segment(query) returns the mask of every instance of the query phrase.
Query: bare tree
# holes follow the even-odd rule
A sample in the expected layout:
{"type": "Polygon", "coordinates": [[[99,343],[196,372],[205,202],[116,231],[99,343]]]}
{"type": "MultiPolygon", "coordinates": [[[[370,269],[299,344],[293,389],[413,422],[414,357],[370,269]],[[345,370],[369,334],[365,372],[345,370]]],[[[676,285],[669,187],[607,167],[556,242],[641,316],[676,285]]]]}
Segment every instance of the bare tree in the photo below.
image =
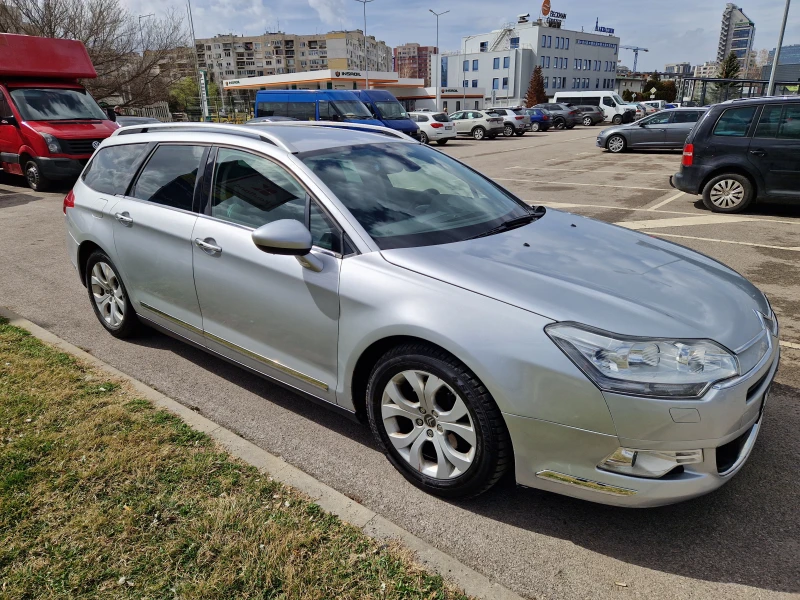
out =
{"type": "Polygon", "coordinates": [[[122,7],[119,0],[6,0],[0,6],[0,32],[46,37],[75,39],[84,42],[98,74],[96,79],[82,82],[98,100],[106,99],[123,106],[145,105],[168,99],[168,91],[172,84],[187,74],[179,65],[191,65],[193,48],[187,47],[188,38],[182,13],[175,10],[168,10],[164,17],[139,20],[122,7]]]}

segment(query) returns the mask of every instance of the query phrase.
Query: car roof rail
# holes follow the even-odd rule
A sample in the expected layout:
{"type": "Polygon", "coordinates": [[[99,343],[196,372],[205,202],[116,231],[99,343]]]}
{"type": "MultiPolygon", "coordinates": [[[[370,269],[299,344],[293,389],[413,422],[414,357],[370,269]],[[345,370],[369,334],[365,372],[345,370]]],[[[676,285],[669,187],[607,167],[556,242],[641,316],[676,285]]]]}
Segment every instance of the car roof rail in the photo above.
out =
{"type": "Polygon", "coordinates": [[[111,136],[157,132],[180,131],[185,132],[218,133],[247,137],[260,140],[276,146],[288,152],[295,153],[296,149],[282,140],[277,136],[255,130],[252,126],[248,126],[218,123],[172,122],[166,123],[135,125],[123,127],[115,131],[111,136]]]}
{"type": "Polygon", "coordinates": [[[363,131],[380,134],[397,138],[404,141],[415,142],[412,138],[396,130],[387,127],[356,123],[346,122],[316,121],[301,121],[297,122],[285,121],[277,122],[263,122],[253,123],[246,127],[263,129],[293,127],[322,127],[363,131]]]}

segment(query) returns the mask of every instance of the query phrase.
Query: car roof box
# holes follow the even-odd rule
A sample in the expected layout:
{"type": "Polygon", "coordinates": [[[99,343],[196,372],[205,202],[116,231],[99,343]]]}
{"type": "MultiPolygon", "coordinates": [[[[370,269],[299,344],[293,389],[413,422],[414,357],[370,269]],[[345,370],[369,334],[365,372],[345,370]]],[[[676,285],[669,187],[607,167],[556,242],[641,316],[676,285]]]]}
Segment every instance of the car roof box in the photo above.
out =
{"type": "Polygon", "coordinates": [[[0,77],[33,77],[63,79],[96,78],[97,74],[84,44],[76,40],[58,39],[10,34],[0,34],[0,77]]]}

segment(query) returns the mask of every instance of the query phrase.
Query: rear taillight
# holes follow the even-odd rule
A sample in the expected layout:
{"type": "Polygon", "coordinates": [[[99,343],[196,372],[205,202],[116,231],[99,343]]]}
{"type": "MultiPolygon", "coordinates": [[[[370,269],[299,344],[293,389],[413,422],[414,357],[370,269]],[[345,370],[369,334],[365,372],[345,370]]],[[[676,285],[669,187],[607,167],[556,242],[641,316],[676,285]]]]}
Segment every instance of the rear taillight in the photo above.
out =
{"type": "Polygon", "coordinates": [[[682,158],[682,166],[692,166],[693,162],[693,153],[694,149],[693,144],[687,143],[684,147],[682,158]]]}
{"type": "Polygon", "coordinates": [[[431,126],[433,128],[437,128],[437,129],[442,127],[444,126],[440,123],[436,122],[434,123],[432,123],[431,126]]]}
{"type": "Polygon", "coordinates": [[[542,120],[549,120],[549,116],[545,115],[543,115],[542,118],[542,120]]]}
{"type": "Polygon", "coordinates": [[[65,215],[68,208],[73,208],[75,204],[75,199],[74,195],[73,190],[70,190],[68,194],[65,197],[63,201],[63,211],[65,215]]]}
{"type": "Polygon", "coordinates": [[[515,119],[518,120],[524,120],[524,117],[522,116],[516,116],[515,119]]]}

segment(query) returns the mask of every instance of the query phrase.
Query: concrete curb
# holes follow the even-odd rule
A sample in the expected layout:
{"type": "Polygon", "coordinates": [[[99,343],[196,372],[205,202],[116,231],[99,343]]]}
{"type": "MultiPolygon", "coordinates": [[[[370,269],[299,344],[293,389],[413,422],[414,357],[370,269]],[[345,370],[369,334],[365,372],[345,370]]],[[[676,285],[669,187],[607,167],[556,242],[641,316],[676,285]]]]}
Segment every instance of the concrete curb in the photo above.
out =
{"type": "Polygon", "coordinates": [[[420,564],[444,577],[463,589],[466,594],[492,600],[524,600],[520,596],[469,567],[388,520],[274,455],[139,381],[4,307],[0,307],[0,316],[7,318],[10,324],[27,330],[36,338],[84,361],[116,378],[127,381],[138,394],[179,417],[191,427],[210,436],[231,454],[308,496],[324,509],[346,522],[358,527],[368,536],[380,540],[397,539],[414,552],[420,564]]]}

